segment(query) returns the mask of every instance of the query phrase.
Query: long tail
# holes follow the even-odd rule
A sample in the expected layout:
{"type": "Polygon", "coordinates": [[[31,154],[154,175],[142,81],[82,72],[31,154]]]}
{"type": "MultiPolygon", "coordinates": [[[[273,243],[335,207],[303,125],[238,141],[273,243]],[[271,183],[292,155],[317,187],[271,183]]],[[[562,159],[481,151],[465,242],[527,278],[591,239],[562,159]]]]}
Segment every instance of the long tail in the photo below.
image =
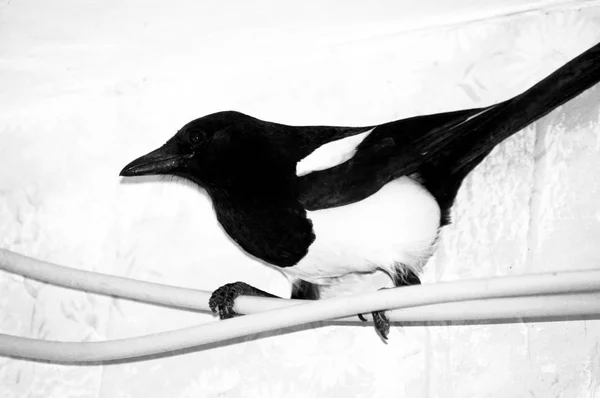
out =
{"type": "Polygon", "coordinates": [[[511,99],[483,109],[480,113],[455,127],[449,132],[453,137],[448,146],[439,156],[423,168],[425,184],[438,200],[444,212],[451,207],[463,180],[498,144],[561,105],[577,96],[600,81],[600,44],[597,44],[569,62],[541,81],[521,94],[511,99]]]}

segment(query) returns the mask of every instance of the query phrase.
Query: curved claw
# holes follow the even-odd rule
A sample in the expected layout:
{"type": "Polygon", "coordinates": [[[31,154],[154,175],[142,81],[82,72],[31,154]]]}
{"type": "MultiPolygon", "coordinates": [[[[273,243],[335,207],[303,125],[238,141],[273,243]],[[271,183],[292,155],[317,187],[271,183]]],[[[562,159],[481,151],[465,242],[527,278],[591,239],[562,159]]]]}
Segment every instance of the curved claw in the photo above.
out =
{"type": "MultiPolygon", "coordinates": [[[[385,311],[375,311],[371,313],[373,318],[374,326],[377,333],[384,342],[388,341],[388,337],[390,329],[390,322],[386,315],[385,316],[385,311]]],[[[367,321],[362,314],[358,314],[359,319],[365,322],[367,321]]],[[[389,288],[384,287],[378,290],[384,290],[389,288]]]]}
{"type": "Polygon", "coordinates": [[[390,329],[390,323],[384,311],[378,311],[372,313],[375,329],[377,333],[384,341],[388,341],[388,336],[390,329]]]}
{"type": "MultiPolygon", "coordinates": [[[[373,318],[374,326],[377,333],[384,341],[388,340],[388,337],[390,329],[390,323],[384,311],[376,311],[371,313],[373,318]]],[[[368,321],[362,314],[358,314],[359,319],[364,322],[368,321]]]]}

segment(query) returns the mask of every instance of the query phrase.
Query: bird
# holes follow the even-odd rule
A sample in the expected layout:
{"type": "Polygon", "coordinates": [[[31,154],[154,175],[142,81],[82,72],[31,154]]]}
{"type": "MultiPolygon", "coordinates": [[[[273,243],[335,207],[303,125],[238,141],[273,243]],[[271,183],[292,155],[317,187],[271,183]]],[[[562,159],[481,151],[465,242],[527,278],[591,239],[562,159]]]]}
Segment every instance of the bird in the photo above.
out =
{"type": "MultiPolygon", "coordinates": [[[[596,44],[520,94],[489,106],[424,115],[364,127],[318,126],[295,126],[265,121],[237,111],[221,111],[198,118],[186,124],[162,146],[132,161],[121,170],[120,176],[169,175],[185,179],[205,190],[210,197],[217,220],[236,245],[251,256],[279,270],[292,281],[291,298],[316,300],[321,298],[326,290],[352,276],[371,275],[377,272],[387,275],[395,287],[421,284],[419,274],[434,252],[442,228],[450,223],[450,213],[458,191],[464,179],[499,143],[596,84],[600,81],[600,44],[596,44]]],[[[244,282],[238,281],[223,285],[212,293],[208,306],[223,320],[239,315],[233,310],[235,299],[241,295],[277,297],[244,282]]],[[[372,313],[376,333],[385,341],[388,337],[391,323],[382,310],[372,313]]]]}

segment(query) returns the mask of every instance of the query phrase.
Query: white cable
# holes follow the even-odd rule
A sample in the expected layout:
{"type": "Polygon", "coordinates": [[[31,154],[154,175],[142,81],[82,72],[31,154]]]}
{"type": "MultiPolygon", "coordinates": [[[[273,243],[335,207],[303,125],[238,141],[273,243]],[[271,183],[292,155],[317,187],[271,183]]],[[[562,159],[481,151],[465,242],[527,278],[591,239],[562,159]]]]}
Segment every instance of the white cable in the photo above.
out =
{"type": "MultiPolygon", "coordinates": [[[[138,358],[155,354],[175,351],[282,327],[280,321],[277,325],[261,328],[262,321],[267,325],[274,319],[284,314],[288,317],[294,317],[294,309],[290,309],[290,313],[274,312],[268,318],[253,319],[259,315],[250,315],[225,321],[217,322],[185,329],[125,339],[89,343],[50,341],[0,334],[0,356],[9,356],[17,358],[58,363],[72,363],[76,364],[97,363],[138,358]]],[[[453,318],[460,320],[464,318],[457,309],[463,308],[467,310],[466,319],[494,319],[497,311],[503,312],[497,319],[513,319],[515,314],[536,316],[540,316],[540,308],[545,316],[567,316],[596,315],[600,314],[600,293],[570,295],[559,297],[554,296],[524,297],[512,299],[493,299],[456,303],[462,306],[455,307],[450,303],[440,304],[440,308],[447,307],[451,312],[450,316],[440,316],[440,319],[453,318]],[[473,303],[480,304],[482,308],[474,310],[473,303]],[[506,306],[505,302],[514,302],[514,306],[506,306]]],[[[412,321],[428,321],[440,314],[436,309],[433,316],[427,309],[421,314],[419,309],[435,308],[434,304],[428,306],[400,309],[392,311],[401,315],[407,309],[407,317],[412,321]]],[[[303,323],[302,322],[284,322],[289,325],[303,323]]],[[[315,319],[320,316],[315,311],[315,319]]],[[[352,318],[356,323],[356,316],[352,318]]]]}
{"type": "MultiPolygon", "coordinates": [[[[12,252],[4,249],[0,249],[0,269],[40,281],[69,288],[172,307],[209,311],[208,304],[209,292],[142,281],[75,269],[57,265],[12,252]]],[[[489,301],[474,301],[451,303],[444,303],[387,312],[390,320],[398,322],[417,321],[415,322],[432,321],[489,319],[547,316],[572,315],[578,308],[591,310],[585,306],[586,299],[561,296],[571,301],[562,302],[562,297],[542,298],[497,299],[489,301]],[[551,299],[552,305],[548,304],[551,299]]],[[[301,300],[288,300],[242,296],[235,302],[235,310],[242,314],[250,314],[301,303],[301,300]]],[[[356,316],[336,321],[356,322],[356,316]]],[[[580,312],[575,315],[583,315],[590,312],[580,312]]]]}
{"type": "MultiPolygon", "coordinates": [[[[236,302],[236,310],[243,313],[246,307],[275,306],[285,303],[292,306],[261,313],[179,330],[138,337],[103,342],[81,343],[46,341],[0,334],[0,355],[64,363],[79,363],[109,361],[164,353],[262,332],[328,319],[333,319],[390,308],[417,307],[409,309],[391,311],[390,314],[398,314],[406,320],[421,321],[437,319],[465,319],[461,312],[478,319],[514,318],[522,308],[528,308],[521,316],[559,316],[600,314],[600,270],[592,270],[507,277],[412,286],[313,302],[291,301],[249,297],[241,297],[236,302]],[[465,302],[457,306],[456,300],[487,300],[465,302]],[[511,300],[497,298],[527,296],[511,300]]],[[[136,285],[141,282],[101,274],[96,287],[89,278],[96,280],[97,274],[56,266],[62,271],[52,275],[39,275],[47,273],[46,263],[0,249],[0,268],[13,272],[65,286],[84,289],[91,286],[98,292],[111,294],[113,290],[112,282],[118,281],[120,285],[115,288],[121,294],[126,286],[136,285]],[[74,281],[67,275],[74,270],[89,279],[74,281]]],[[[189,290],[167,287],[169,291],[176,292],[176,300],[169,300],[168,294],[162,291],[164,285],[152,284],[159,295],[171,303],[187,303],[189,290]]],[[[148,299],[147,294],[137,293],[132,294],[140,300],[148,299]]],[[[195,300],[184,307],[200,307],[195,300]]],[[[208,298],[208,293],[202,292],[203,297],[208,298]]]]}
{"type": "MultiPolygon", "coordinates": [[[[47,283],[94,293],[109,295],[165,306],[209,311],[208,304],[210,293],[203,291],[160,284],[74,269],[46,262],[5,250],[0,248],[0,269],[47,283]]],[[[576,296],[509,298],[436,304],[390,311],[387,314],[392,321],[401,322],[411,322],[515,318],[543,316],[583,315],[592,310],[584,305],[590,301],[587,294],[584,298],[576,296]]],[[[301,300],[288,300],[242,296],[236,300],[235,311],[244,314],[250,314],[301,303],[301,300]]],[[[356,316],[337,320],[338,321],[356,322],[356,316]]]]}
{"type": "MultiPolygon", "coordinates": [[[[537,296],[522,296],[449,302],[395,309],[386,311],[386,314],[391,321],[405,325],[413,323],[456,321],[471,321],[516,320],[524,318],[536,319],[534,318],[577,317],[596,315],[600,315],[600,292],[593,293],[553,294],[537,296]]],[[[300,301],[295,300],[270,299],[264,303],[260,303],[263,311],[291,305],[290,301],[300,301]]],[[[238,305],[237,302],[246,303],[246,301],[236,300],[235,309],[241,313],[249,314],[257,311],[244,311],[245,304],[238,305]]],[[[357,323],[357,316],[352,316],[346,318],[336,319],[335,322],[357,323]]],[[[364,314],[365,318],[370,319],[370,314],[364,314]]]]}
{"type": "Polygon", "coordinates": [[[12,252],[8,250],[0,248],[0,269],[43,282],[74,289],[106,295],[122,297],[145,302],[174,307],[204,310],[208,312],[208,301],[210,296],[208,292],[125,278],[71,268],[50,263],[12,252]]]}

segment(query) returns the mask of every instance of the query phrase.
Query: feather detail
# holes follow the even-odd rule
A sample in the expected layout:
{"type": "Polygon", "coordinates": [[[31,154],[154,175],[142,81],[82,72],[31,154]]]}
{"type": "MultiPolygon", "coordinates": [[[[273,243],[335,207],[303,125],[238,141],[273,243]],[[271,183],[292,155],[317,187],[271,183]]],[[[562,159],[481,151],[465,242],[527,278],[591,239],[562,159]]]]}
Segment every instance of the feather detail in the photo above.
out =
{"type": "Polygon", "coordinates": [[[360,144],[374,129],[368,131],[329,142],[321,146],[299,161],[296,167],[296,173],[299,177],[315,171],[324,170],[343,163],[353,157],[356,152],[357,148],[360,144]]]}

